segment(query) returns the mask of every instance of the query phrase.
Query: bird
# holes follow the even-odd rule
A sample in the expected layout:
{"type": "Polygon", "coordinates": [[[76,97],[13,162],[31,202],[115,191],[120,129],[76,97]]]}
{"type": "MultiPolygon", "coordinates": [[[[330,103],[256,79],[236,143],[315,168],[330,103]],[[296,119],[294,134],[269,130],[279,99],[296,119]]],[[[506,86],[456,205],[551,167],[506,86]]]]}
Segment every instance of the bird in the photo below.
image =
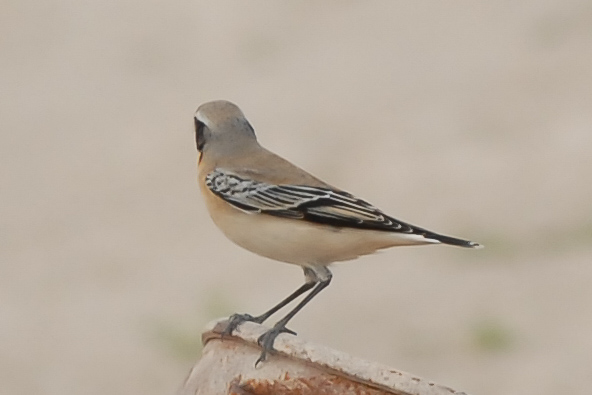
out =
{"type": "Polygon", "coordinates": [[[332,274],[328,266],[335,262],[351,260],[389,247],[415,245],[444,244],[469,248],[482,248],[479,243],[444,235],[395,219],[368,202],[321,180],[260,145],[253,128],[237,105],[225,100],[217,100],[200,105],[194,115],[195,135],[198,154],[198,181],[203,199],[213,221],[228,239],[247,250],[272,260],[299,265],[304,271],[304,284],[268,311],[257,316],[236,313],[230,316],[222,335],[229,335],[244,322],[249,321],[261,324],[272,315],[302,295],[309,292],[301,301],[272,327],[257,339],[262,351],[255,366],[267,359],[268,354],[272,352],[275,339],[281,333],[297,334],[285,326],[301,309],[331,283],[332,274]]]}

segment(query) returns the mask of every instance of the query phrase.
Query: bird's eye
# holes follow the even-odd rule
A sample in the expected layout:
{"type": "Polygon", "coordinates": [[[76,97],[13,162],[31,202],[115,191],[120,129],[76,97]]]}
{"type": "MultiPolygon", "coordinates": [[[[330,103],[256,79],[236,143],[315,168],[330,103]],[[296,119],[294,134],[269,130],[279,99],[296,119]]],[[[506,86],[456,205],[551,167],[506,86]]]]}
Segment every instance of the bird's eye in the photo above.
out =
{"type": "Polygon", "coordinates": [[[205,143],[205,139],[204,132],[205,124],[197,119],[198,118],[194,118],[195,123],[196,137],[197,150],[201,152],[203,149],[205,143]]]}

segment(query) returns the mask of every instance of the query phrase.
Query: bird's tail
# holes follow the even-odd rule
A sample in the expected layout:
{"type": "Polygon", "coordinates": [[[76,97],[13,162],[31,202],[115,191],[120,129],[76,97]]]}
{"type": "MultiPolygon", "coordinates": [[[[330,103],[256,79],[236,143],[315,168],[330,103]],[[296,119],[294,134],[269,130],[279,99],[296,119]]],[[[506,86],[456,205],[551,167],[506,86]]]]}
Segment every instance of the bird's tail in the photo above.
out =
{"type": "Polygon", "coordinates": [[[463,247],[468,248],[473,248],[477,249],[485,247],[484,246],[476,242],[461,239],[429,232],[425,232],[427,233],[423,236],[429,239],[433,239],[445,244],[463,247]]]}

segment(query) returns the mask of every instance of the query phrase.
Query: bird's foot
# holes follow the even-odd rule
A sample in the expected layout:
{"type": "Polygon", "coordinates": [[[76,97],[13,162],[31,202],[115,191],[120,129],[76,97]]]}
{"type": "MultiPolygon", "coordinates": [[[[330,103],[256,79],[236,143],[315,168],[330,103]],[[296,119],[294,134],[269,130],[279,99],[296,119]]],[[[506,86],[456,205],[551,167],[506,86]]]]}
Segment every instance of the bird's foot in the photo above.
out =
{"type": "MultiPolygon", "coordinates": [[[[249,314],[242,314],[236,313],[229,317],[227,325],[221,333],[222,337],[229,336],[244,322],[252,322],[260,324],[265,321],[268,317],[267,315],[263,315],[255,317],[249,314]]],[[[297,335],[297,333],[283,326],[283,329],[281,333],[288,333],[293,335],[297,335]]]]}
{"type": "Polygon", "coordinates": [[[228,323],[224,329],[221,334],[222,338],[226,336],[231,336],[234,331],[244,322],[252,322],[261,323],[260,317],[254,317],[249,314],[239,314],[237,313],[230,316],[228,320],[228,323]]]}
{"type": "Polygon", "coordinates": [[[261,335],[258,339],[258,343],[262,349],[262,352],[255,364],[255,368],[260,363],[265,361],[267,357],[267,354],[273,351],[273,347],[275,340],[279,334],[284,333],[288,333],[294,335],[297,333],[285,327],[285,324],[280,321],[273,328],[261,335]]]}

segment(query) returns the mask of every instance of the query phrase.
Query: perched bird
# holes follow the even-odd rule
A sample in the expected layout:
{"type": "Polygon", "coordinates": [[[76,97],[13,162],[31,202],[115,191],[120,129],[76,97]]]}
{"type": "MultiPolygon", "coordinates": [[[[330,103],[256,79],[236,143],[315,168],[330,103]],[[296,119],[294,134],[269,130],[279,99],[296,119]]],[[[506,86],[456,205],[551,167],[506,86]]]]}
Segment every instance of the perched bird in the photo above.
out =
{"type": "Polygon", "coordinates": [[[285,327],[288,321],[330,283],[332,275],[327,266],[334,262],[349,260],[389,247],[440,243],[471,248],[482,247],[477,243],[439,234],[398,220],[389,216],[366,201],[322,181],[284,159],[262,147],[258,142],[253,128],[237,106],[227,101],[212,101],[199,106],[194,116],[197,148],[199,152],[198,177],[200,188],[211,217],[224,234],[236,244],[259,255],[279,261],[300,265],[304,271],[305,283],[277,305],[261,315],[233,314],[224,333],[228,335],[244,321],[262,322],[302,294],[310,291],[299,304],[258,339],[263,351],[257,363],[264,361],[268,352],[272,350],[275,338],[282,332],[296,334],[285,327]]]}

